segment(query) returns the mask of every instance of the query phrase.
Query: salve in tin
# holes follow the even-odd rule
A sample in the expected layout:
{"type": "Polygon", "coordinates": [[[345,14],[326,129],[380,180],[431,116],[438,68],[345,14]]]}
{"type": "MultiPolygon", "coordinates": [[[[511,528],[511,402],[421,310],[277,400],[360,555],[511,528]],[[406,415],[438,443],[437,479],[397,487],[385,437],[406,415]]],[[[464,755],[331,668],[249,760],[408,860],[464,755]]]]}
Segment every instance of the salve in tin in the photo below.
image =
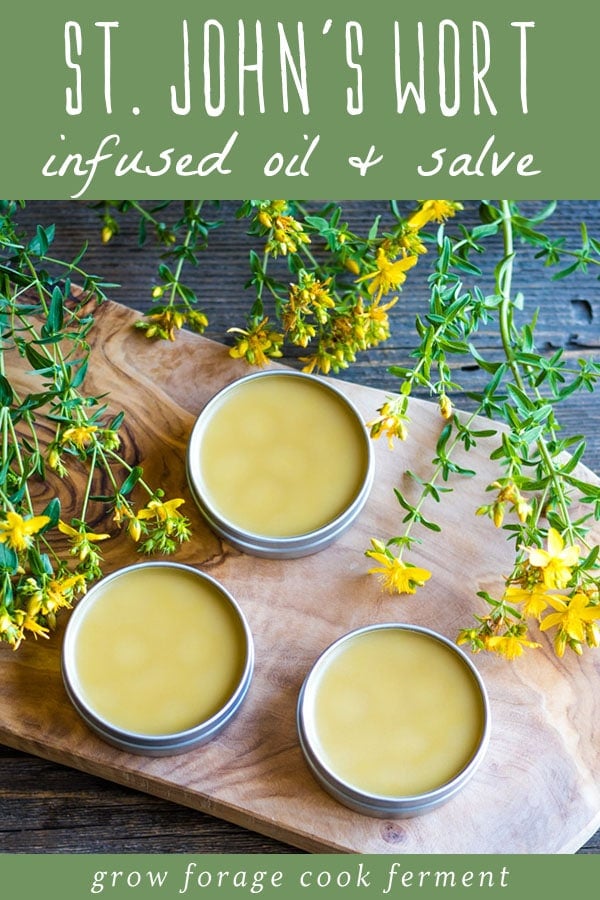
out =
{"type": "Polygon", "coordinates": [[[63,677],[69,697],[88,724],[106,740],[126,750],[153,754],[179,752],[209,739],[223,727],[240,705],[251,680],[253,661],[253,641],[244,615],[235,601],[217,581],[193,568],[175,563],[146,563],[120,570],[95,585],[77,606],[68,623],[63,646],[63,677]]]}
{"type": "Polygon", "coordinates": [[[212,527],[236,547],[256,555],[290,557],[316,552],[335,539],[350,525],[367,499],[373,477],[371,446],[367,431],[356,409],[340,391],[321,379],[293,371],[272,370],[241,378],[218,393],[202,411],[192,432],[188,448],[187,465],[189,484],[198,505],[212,527]]]}
{"type": "Polygon", "coordinates": [[[455,645],[426,628],[386,623],[357,630],[335,642],[317,661],[303,685],[298,706],[298,726],[301,745],[311,769],[322,785],[342,803],[372,816],[406,816],[424,812],[449,799],[470,778],[485,752],[489,734],[488,702],[484,686],[473,664],[455,645]]]}

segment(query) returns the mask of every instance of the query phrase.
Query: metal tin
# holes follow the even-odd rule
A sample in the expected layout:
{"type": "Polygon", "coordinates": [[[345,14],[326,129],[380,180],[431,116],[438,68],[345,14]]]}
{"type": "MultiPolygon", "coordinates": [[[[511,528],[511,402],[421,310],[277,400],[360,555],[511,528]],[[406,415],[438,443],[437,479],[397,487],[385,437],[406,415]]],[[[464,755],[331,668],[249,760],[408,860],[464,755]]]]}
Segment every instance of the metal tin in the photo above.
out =
{"type": "MultiPolygon", "coordinates": [[[[344,805],[362,814],[378,818],[393,817],[405,818],[423,814],[446,802],[460,790],[472,776],[484,757],[489,742],[490,726],[489,703],[485,686],[475,667],[461,649],[444,637],[429,629],[418,626],[394,623],[386,623],[357,629],[341,637],[327,648],[318,658],[309,672],[300,691],[297,708],[297,725],[300,744],[308,766],[316,779],[327,792],[344,805]],[[318,693],[321,676],[333,659],[356,639],[367,633],[384,630],[401,630],[423,635],[449,649],[463,663],[473,680],[474,693],[480,701],[481,721],[480,733],[472,754],[456,774],[447,781],[421,793],[398,796],[373,793],[345,780],[336,772],[320,746],[315,719],[315,701],[318,693]]],[[[402,766],[403,760],[398,758],[398,767],[402,766]]],[[[348,734],[348,741],[352,742],[352,734],[348,734]]]]}
{"type": "MultiPolygon", "coordinates": [[[[354,521],[366,502],[372,486],[374,474],[374,461],[370,438],[358,411],[345,395],[330,383],[320,378],[290,369],[258,372],[237,380],[217,393],[202,410],[193,428],[188,445],[186,469],[190,490],[202,514],[212,529],[233,546],[242,551],[255,556],[271,558],[294,558],[309,555],[322,550],[342,535],[354,521]],[[213,414],[233,393],[244,389],[245,385],[258,379],[293,379],[297,383],[304,381],[311,385],[317,385],[326,395],[333,396],[345,409],[353,424],[363,460],[359,487],[349,499],[344,509],[321,526],[303,533],[288,535],[268,535],[250,531],[236,523],[231,516],[227,517],[220,513],[209,497],[201,469],[201,449],[204,436],[210,427],[213,414]]],[[[335,478],[335,466],[331,466],[331,477],[335,478]]],[[[236,437],[233,433],[230,440],[235,443],[236,437]]],[[[281,497],[280,503],[285,504],[285,497],[281,497]]],[[[332,463],[336,462],[332,452],[332,463]]]]}
{"type": "MultiPolygon", "coordinates": [[[[152,756],[170,755],[185,752],[210,740],[221,731],[240,708],[251,682],[254,664],[254,650],[252,634],[242,610],[228,591],[212,577],[188,565],[168,562],[149,562],[126,567],[115,572],[99,581],[79,602],[68,620],[63,643],[61,663],[64,686],[73,705],[89,727],[107,742],[125,751],[152,756]],[[243,657],[239,679],[224,704],[213,715],[184,730],[161,734],[133,732],[115,724],[97,712],[86,699],[78,675],[76,663],[76,649],[80,627],[93,604],[101,602],[107,588],[124,575],[143,569],[156,569],[187,573],[202,583],[212,585],[232,613],[234,621],[239,625],[242,637],[243,657]]],[[[165,629],[165,640],[169,639],[165,629]]]]}

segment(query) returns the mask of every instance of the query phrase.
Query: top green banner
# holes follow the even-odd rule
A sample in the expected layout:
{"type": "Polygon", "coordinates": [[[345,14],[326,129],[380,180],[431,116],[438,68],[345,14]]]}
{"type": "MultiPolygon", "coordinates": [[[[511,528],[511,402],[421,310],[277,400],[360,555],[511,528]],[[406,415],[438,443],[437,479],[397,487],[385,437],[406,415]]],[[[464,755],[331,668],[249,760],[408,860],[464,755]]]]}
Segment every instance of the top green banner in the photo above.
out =
{"type": "Polygon", "coordinates": [[[3,196],[47,199],[146,196],[181,199],[193,195],[227,199],[243,196],[342,196],[359,199],[395,196],[511,196],[521,199],[600,199],[597,165],[596,111],[589,99],[598,80],[600,6],[576,0],[559,17],[545,0],[507,0],[499,5],[474,0],[434,1],[418,6],[394,0],[378,5],[348,0],[283,5],[267,0],[190,0],[84,3],[58,0],[9,5],[3,12],[3,52],[5,79],[4,132],[1,174],[3,196]]]}

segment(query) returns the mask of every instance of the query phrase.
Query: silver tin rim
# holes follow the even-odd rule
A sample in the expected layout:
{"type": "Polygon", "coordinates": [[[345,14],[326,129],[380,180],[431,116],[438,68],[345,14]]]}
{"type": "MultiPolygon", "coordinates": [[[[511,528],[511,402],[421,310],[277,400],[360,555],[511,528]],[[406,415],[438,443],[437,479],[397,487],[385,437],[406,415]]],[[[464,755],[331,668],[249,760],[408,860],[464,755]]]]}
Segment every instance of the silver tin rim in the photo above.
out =
{"type": "Polygon", "coordinates": [[[131,565],[117,570],[96,583],[80,601],[72,612],[66,627],[62,648],[61,661],[62,678],[68,697],[82,718],[92,730],[110,744],[128,752],[152,756],[170,755],[185,752],[210,740],[225,726],[238,710],[250,686],[254,668],[254,645],[251,631],[242,609],[227,589],[213,577],[189,565],[174,562],[154,561],[131,565]],[[226,702],[213,716],[187,729],[177,732],[157,735],[133,732],[115,725],[95,711],[82,696],[77,687],[77,678],[75,668],[75,651],[78,629],[90,605],[105,586],[131,570],[158,568],[183,571],[213,585],[234,610],[244,632],[246,651],[243,669],[236,688],[226,702]]]}
{"type": "Polygon", "coordinates": [[[341,536],[352,524],[366,503],[374,481],[374,456],[370,438],[361,416],[352,402],[333,384],[321,378],[291,369],[273,369],[250,374],[234,381],[217,392],[206,404],[196,420],[189,439],[186,458],[186,473],[190,491],[201,513],[213,531],[237,549],[252,555],[268,558],[296,558],[319,552],[341,536]],[[266,377],[277,377],[302,379],[313,383],[335,395],[345,406],[355,419],[364,440],[365,462],[365,474],[359,490],[345,509],[336,517],[318,529],[297,535],[281,537],[267,536],[246,531],[218,513],[202,495],[199,468],[199,449],[203,432],[214,410],[223,400],[228,393],[238,389],[241,384],[266,377]]]}
{"type": "Polygon", "coordinates": [[[297,728],[300,745],[306,761],[313,775],[323,788],[338,801],[353,810],[369,816],[382,818],[390,816],[402,818],[423,814],[445,803],[460,790],[472,777],[486,753],[490,737],[491,723],[489,699],[485,685],[478,671],[462,649],[442,635],[426,627],[401,623],[391,622],[365,626],[347,633],[328,646],[316,659],[302,685],[297,702],[297,728]],[[309,707],[309,695],[323,668],[341,645],[350,641],[361,634],[379,630],[402,630],[423,634],[446,646],[460,658],[471,674],[478,688],[482,701],[483,722],[480,740],[473,754],[460,771],[449,781],[432,790],[413,796],[391,796],[376,794],[358,789],[341,778],[322,760],[311,739],[311,711],[309,707]]]}

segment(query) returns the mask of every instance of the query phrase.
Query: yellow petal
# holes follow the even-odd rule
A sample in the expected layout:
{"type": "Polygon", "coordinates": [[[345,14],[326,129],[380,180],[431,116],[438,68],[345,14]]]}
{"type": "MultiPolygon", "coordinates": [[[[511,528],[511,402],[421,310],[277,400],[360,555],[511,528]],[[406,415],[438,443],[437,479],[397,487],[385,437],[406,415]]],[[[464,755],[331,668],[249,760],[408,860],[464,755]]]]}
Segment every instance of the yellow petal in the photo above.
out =
{"type": "Polygon", "coordinates": [[[559,555],[563,549],[564,545],[563,538],[557,530],[552,527],[548,531],[547,541],[549,554],[554,557],[559,555]]]}
{"type": "Polygon", "coordinates": [[[548,602],[553,608],[559,612],[565,612],[567,608],[567,603],[565,599],[559,595],[554,595],[547,592],[546,597],[548,602]]]}
{"type": "Polygon", "coordinates": [[[417,582],[422,582],[426,581],[430,578],[432,573],[424,568],[409,566],[407,569],[410,580],[417,582]]]}
{"type": "Polygon", "coordinates": [[[576,565],[579,559],[580,551],[580,547],[576,545],[570,545],[560,552],[560,561],[567,567],[572,567],[576,565]]]}
{"type": "Polygon", "coordinates": [[[546,551],[540,548],[530,548],[529,555],[529,560],[532,566],[536,567],[545,568],[550,563],[552,556],[546,551]]]}
{"type": "Polygon", "coordinates": [[[83,535],[85,539],[92,542],[96,542],[105,540],[110,538],[110,534],[106,533],[97,534],[95,533],[86,533],[83,535]]]}
{"type": "Polygon", "coordinates": [[[556,626],[560,626],[563,620],[563,613],[557,613],[552,613],[544,617],[544,618],[540,624],[540,630],[545,631],[552,627],[556,626]]]}
{"type": "Polygon", "coordinates": [[[25,520],[24,525],[25,529],[28,534],[32,534],[41,530],[44,526],[50,522],[50,518],[47,516],[35,516],[25,520]]]}
{"type": "Polygon", "coordinates": [[[58,524],[58,529],[64,534],[71,537],[79,537],[79,532],[71,526],[61,520],[60,520],[58,524]]]}

